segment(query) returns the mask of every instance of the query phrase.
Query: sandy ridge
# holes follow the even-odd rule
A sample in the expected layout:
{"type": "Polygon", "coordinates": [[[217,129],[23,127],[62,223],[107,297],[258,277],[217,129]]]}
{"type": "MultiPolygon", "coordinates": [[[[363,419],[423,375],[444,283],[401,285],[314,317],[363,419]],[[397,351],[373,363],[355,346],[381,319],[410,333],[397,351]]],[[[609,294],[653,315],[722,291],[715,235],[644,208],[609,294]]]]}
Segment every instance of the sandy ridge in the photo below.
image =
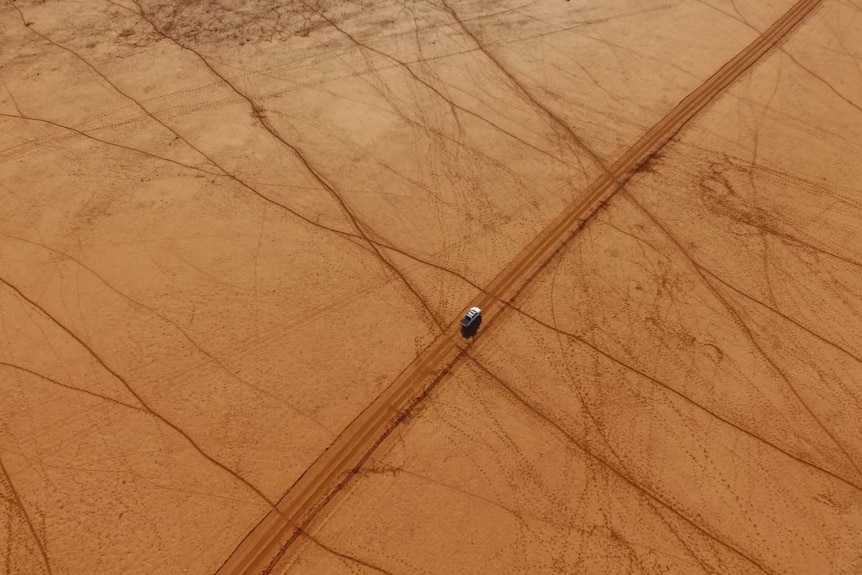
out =
{"type": "MultiPolygon", "coordinates": [[[[454,323],[419,355],[384,391],[375,401],[363,410],[283,496],[277,503],[278,512],[271,510],[242,541],[218,570],[216,575],[268,573],[300,531],[353,475],[371,453],[417,403],[421,401],[465,351],[454,323]]],[[[578,200],[572,204],[543,230],[487,287],[472,303],[483,308],[486,329],[529,282],[601,206],[613,196],[637,170],[652,158],[694,117],[789,33],[820,4],[822,0],[801,0],[748,46],[681,102],[610,166],[601,165],[606,173],[593,183],[578,200]]]]}

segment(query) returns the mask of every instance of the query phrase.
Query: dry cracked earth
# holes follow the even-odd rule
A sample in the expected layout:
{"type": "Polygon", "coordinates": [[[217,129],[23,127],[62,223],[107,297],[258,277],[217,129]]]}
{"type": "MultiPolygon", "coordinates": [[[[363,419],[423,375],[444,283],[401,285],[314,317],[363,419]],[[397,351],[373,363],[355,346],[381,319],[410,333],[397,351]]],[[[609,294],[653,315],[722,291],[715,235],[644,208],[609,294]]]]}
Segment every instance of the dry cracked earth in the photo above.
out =
{"type": "Polygon", "coordinates": [[[662,118],[799,5],[807,10],[663,143],[641,153],[637,166],[524,281],[493,322],[460,352],[393,427],[368,430],[375,443],[359,465],[341,469],[337,490],[321,484],[317,507],[261,563],[271,575],[630,574],[862,574],[862,60],[862,3],[858,0],[503,0],[1,0],[0,15],[0,567],[6,575],[213,574],[252,572],[253,563],[228,568],[230,559],[323,452],[345,438],[345,428],[440,337],[494,278],[662,118]]]}

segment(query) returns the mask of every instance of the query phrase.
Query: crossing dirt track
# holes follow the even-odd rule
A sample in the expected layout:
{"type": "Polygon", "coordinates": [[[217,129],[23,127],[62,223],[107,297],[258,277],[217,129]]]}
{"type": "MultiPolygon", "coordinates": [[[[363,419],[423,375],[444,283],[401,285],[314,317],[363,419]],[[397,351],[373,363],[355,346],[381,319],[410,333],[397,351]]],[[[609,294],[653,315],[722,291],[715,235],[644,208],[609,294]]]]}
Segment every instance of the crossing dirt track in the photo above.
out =
{"type": "Polygon", "coordinates": [[[855,0],[406,2],[227,0],[70,2],[7,0],[0,7],[0,539],[5,573],[383,574],[862,573],[862,120],[862,4],[855,0]],[[474,341],[460,339],[456,322],[470,305],[482,306],[485,322],[474,341]]]}

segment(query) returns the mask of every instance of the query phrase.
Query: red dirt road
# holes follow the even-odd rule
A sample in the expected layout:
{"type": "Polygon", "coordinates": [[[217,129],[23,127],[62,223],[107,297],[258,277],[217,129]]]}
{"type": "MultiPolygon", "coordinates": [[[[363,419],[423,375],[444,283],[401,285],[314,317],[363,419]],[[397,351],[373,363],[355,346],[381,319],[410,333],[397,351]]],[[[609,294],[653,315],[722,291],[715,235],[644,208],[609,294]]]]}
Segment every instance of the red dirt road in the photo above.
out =
{"type": "MultiPolygon", "coordinates": [[[[219,570],[218,575],[268,573],[309,521],[352,476],[393,429],[427,394],[432,386],[466,353],[467,348],[460,343],[457,330],[450,326],[367,408],[353,422],[278,502],[277,509],[270,512],[243,541],[219,570]]],[[[471,304],[483,309],[486,330],[515,297],[596,211],[605,202],[652,156],[656,154],[697,114],[787,35],[820,4],[821,0],[801,0],[753,42],[687,97],[624,154],[569,207],[534,239],[521,254],[495,278],[471,304]]],[[[556,116],[547,112],[553,120],[564,125],[556,116]]]]}
{"type": "Polygon", "coordinates": [[[862,7],[857,0],[538,1],[170,0],[8,0],[0,4],[0,566],[26,575],[231,575],[250,573],[284,575],[619,574],[862,574],[862,232],[862,101],[862,7]],[[484,308],[479,336],[467,343],[456,332],[458,318],[470,304],[484,308]]]}

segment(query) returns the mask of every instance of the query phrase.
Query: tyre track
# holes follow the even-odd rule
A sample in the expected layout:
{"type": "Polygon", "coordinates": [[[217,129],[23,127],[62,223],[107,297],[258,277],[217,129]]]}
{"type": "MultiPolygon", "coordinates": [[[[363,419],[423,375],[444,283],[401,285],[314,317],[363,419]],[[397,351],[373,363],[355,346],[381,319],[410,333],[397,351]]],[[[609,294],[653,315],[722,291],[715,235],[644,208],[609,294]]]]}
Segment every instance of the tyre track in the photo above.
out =
{"type": "Polygon", "coordinates": [[[396,58],[385,52],[375,48],[366,43],[361,41],[354,35],[348,32],[333,20],[321,11],[313,7],[303,0],[300,0],[308,9],[312,11],[350,41],[361,50],[366,50],[379,55],[394,63],[395,67],[399,67],[403,69],[417,82],[433,93],[447,104],[452,111],[453,116],[457,116],[454,110],[458,110],[479,120],[523,145],[564,165],[569,164],[566,160],[525,140],[516,134],[485,117],[457,103],[428,81],[419,76],[411,67],[409,63],[396,58]]]}
{"type": "MultiPolygon", "coordinates": [[[[27,28],[46,42],[72,55],[102,79],[106,85],[128,100],[132,105],[140,110],[148,117],[166,129],[190,148],[219,170],[223,175],[266,202],[292,215],[307,224],[315,228],[336,234],[346,239],[359,238],[369,242],[368,238],[363,238],[359,235],[334,228],[317,222],[284,204],[266,195],[246,181],[220,164],[214,157],[207,154],[190,142],[173,128],[158,117],[154,112],[143,105],[141,101],[121,89],[91,63],[73,50],[58,43],[37,31],[31,24],[27,28]]],[[[10,1],[10,5],[18,12],[23,25],[26,25],[27,21],[22,11],[10,1]]]]}
{"type": "Polygon", "coordinates": [[[22,10],[10,0],[9,3],[19,15],[22,24],[32,33],[51,45],[68,53],[84,64],[94,73],[102,79],[105,84],[130,101],[148,117],[169,131],[183,142],[190,148],[224,171],[221,167],[213,161],[203,152],[197,148],[162,120],[145,107],[140,101],[121,89],[109,79],[97,68],[75,51],[55,41],[40,32],[33,27],[32,23],[28,23],[22,10]]]}
{"type": "Polygon", "coordinates": [[[123,385],[126,389],[148,413],[183,437],[190,446],[205,459],[243,485],[256,496],[266,503],[269,508],[275,511],[277,508],[274,501],[267,496],[257,487],[246,479],[236,471],[228,467],[204,450],[191,436],[152,407],[129,383],[125,378],[107,364],[95,350],[38,303],[27,296],[16,286],[0,277],[0,284],[5,286],[27,304],[36,310],[74,340],[79,345],[104,369],[123,385]]]}
{"type": "Polygon", "coordinates": [[[845,446],[825,424],[822,417],[815,413],[793,384],[787,374],[765,350],[751,328],[745,322],[740,314],[709,280],[704,269],[700,267],[675,235],[656,218],[654,214],[634,198],[631,194],[627,194],[627,198],[650,219],[657,228],[668,237],[698,276],[703,284],[714,296],[727,311],[733,322],[737,327],[751,343],[758,353],[781,378],[800,404],[822,431],[827,435],[857,473],[857,477],[862,477],[862,467],[850,454],[845,446]]]}
{"type": "MultiPolygon", "coordinates": [[[[226,85],[223,81],[217,80],[207,84],[175,91],[139,100],[154,114],[163,119],[172,119],[196,112],[216,109],[236,102],[231,98],[210,100],[208,94],[213,88],[226,85]],[[195,104],[185,102],[185,97],[197,93],[206,93],[201,101],[195,104]],[[157,103],[170,100],[179,99],[182,103],[165,106],[157,103]]],[[[437,61],[452,57],[461,56],[479,51],[478,46],[469,49],[433,56],[395,62],[389,65],[383,65],[371,71],[345,72],[339,75],[329,76],[308,82],[296,82],[286,88],[280,88],[260,96],[259,101],[279,97],[298,90],[320,87],[333,82],[412,65],[437,61]]],[[[102,125],[97,121],[137,106],[131,104],[117,106],[94,115],[75,127],[83,132],[91,132],[122,127],[131,124],[148,120],[148,114],[102,125]],[[95,127],[84,127],[92,123],[97,123],[95,127]]],[[[74,136],[42,136],[0,150],[0,160],[7,161],[45,145],[49,145],[68,140],[74,136]]],[[[244,80],[253,80],[258,77],[264,77],[282,80],[287,80],[275,74],[286,68],[309,66],[305,60],[316,58],[316,54],[302,57],[286,63],[254,70],[244,71],[234,77],[235,81],[244,80]]],[[[526,36],[507,41],[493,40],[490,45],[497,46],[526,41],[549,34],[567,31],[562,29],[548,33],[526,36]]],[[[579,27],[604,22],[613,18],[605,18],[581,23],[574,27],[579,27]]],[[[344,53],[333,49],[331,59],[343,57],[344,53]]],[[[128,7],[115,4],[119,8],[131,12],[137,16],[136,12],[128,7]]],[[[454,22],[439,25],[445,27],[457,26],[454,22]]],[[[466,18],[462,22],[473,22],[476,18],[466,18]]],[[[489,16],[495,16],[511,10],[507,10],[489,16]]],[[[508,136],[516,136],[504,131],[508,136]]],[[[428,28],[419,28],[422,32],[428,28]]],[[[547,154],[543,149],[538,151],[547,154]]],[[[485,123],[489,120],[481,118],[485,123]]]]}
{"type": "Polygon", "coordinates": [[[25,367],[0,360],[0,367],[4,367],[24,372],[55,385],[69,390],[84,394],[134,410],[145,413],[149,413],[145,408],[127,403],[86,389],[62,383],[54,379],[25,367]]]}
{"type": "MultiPolygon", "coordinates": [[[[23,120],[24,121],[46,124],[72,133],[65,136],[50,136],[52,143],[56,143],[72,139],[77,136],[92,140],[101,144],[114,147],[139,154],[154,159],[173,164],[183,168],[224,178],[225,174],[178,161],[165,156],[160,156],[141,149],[102,139],[73,127],[65,125],[46,119],[23,115],[16,115],[0,113],[0,117],[23,120]]],[[[4,158],[4,154],[0,150],[0,159],[4,158]]]]}
{"type": "MultiPolygon", "coordinates": [[[[462,347],[454,323],[433,342],[367,407],[345,429],[330,446],[287,491],[277,504],[278,510],[269,513],[240,543],[218,570],[216,575],[230,575],[252,573],[270,573],[280,558],[312,518],[356,472],[376,447],[466,352],[472,344],[462,347]]],[[[603,162],[604,174],[542,231],[488,286],[471,304],[485,309],[486,331],[512,301],[583,226],[586,220],[612,197],[638,170],[723,91],[766,54],[820,4],[822,0],[800,0],[768,29],[681,102],[608,168],[603,162]]],[[[662,500],[655,501],[681,517],[686,517],[662,500]]],[[[690,520],[686,520],[696,528],[704,530],[690,520]]],[[[761,565],[739,552],[756,565],[761,565]]],[[[576,138],[570,127],[567,132],[576,138]]]]}
{"type": "MultiPolygon", "coordinates": [[[[19,510],[34,540],[46,569],[47,575],[53,575],[53,571],[46,552],[45,545],[39,537],[37,533],[32,519],[27,511],[2,459],[0,459],[0,472],[8,485],[14,500],[14,504],[19,510]]],[[[7,536],[12,539],[11,531],[7,536]]]]}
{"type": "MultiPolygon", "coordinates": [[[[660,508],[665,508],[673,515],[709,539],[740,556],[760,571],[769,575],[774,573],[766,568],[761,562],[736,546],[721,539],[677,509],[656,491],[654,487],[646,487],[639,483],[625,467],[619,461],[617,466],[613,465],[568,431],[559,423],[542,411],[493,372],[468,353],[467,358],[486,376],[494,381],[503,388],[519,403],[526,409],[553,428],[584,454],[598,463],[603,469],[607,469],[611,474],[630,486],[644,496],[657,513],[660,508]],[[656,505],[661,506],[657,510],[656,505]]],[[[619,459],[612,447],[611,452],[619,459]]],[[[692,555],[697,557],[690,549],[692,555]]]]}
{"type": "Polygon", "coordinates": [[[776,315],[829,346],[839,351],[856,362],[862,364],[862,358],[851,351],[847,348],[827,338],[772,306],[765,303],[759,299],[743,291],[739,288],[718,276],[712,271],[703,265],[697,264],[699,268],[709,276],[739,295],[776,315]]]}
{"type": "Polygon", "coordinates": [[[239,376],[223,361],[205,349],[184,329],[176,322],[154,308],[137,300],[126,293],[118,289],[89,265],[61,250],[42,243],[14,236],[0,230],[0,236],[4,236],[18,242],[35,246],[56,255],[82,269],[106,288],[136,308],[142,310],[169,325],[189,344],[198,352],[204,356],[223,373],[233,380],[252,390],[258,394],[266,397],[285,407],[297,417],[317,427],[325,432],[329,431],[322,423],[302,412],[298,408],[279,396],[239,376]]]}
{"type": "MultiPolygon", "coordinates": [[[[125,105],[119,105],[91,116],[75,127],[82,131],[89,132],[116,129],[151,120],[151,115],[156,115],[163,120],[178,118],[197,112],[213,110],[240,102],[234,95],[214,99],[210,93],[216,87],[229,87],[224,81],[218,80],[204,85],[168,93],[150,98],[145,98],[138,100],[146,109],[143,114],[107,123],[100,122],[114,115],[120,115],[128,110],[140,107],[132,103],[125,105]],[[189,101],[189,95],[199,95],[198,99],[189,101]]],[[[309,82],[300,82],[286,88],[274,89],[258,97],[258,101],[276,98],[300,90],[314,88],[370,73],[369,71],[359,71],[339,74],[309,82]]],[[[48,135],[35,138],[0,149],[0,159],[11,159],[44,146],[63,141],[69,137],[48,135]]],[[[269,76],[263,72],[251,72],[235,76],[234,81],[251,80],[258,76],[269,76]]],[[[371,71],[375,72],[397,68],[397,63],[371,71]]]]}
{"type": "Polygon", "coordinates": [[[342,553],[323,543],[316,538],[303,531],[302,535],[314,544],[332,555],[344,560],[348,564],[357,564],[384,575],[395,575],[390,572],[359,558],[342,553]]]}
{"type": "Polygon", "coordinates": [[[426,300],[409,281],[403,271],[397,268],[380,250],[371,235],[376,235],[373,229],[360,218],[353,208],[349,206],[345,198],[311,162],[298,146],[290,142],[276,129],[268,118],[266,112],[252,96],[241,90],[229,79],[216,69],[204,55],[194,48],[181,42],[157,26],[152,17],[147,14],[139,0],[131,0],[138,7],[137,15],[150,26],[157,34],[170,41],[179,48],[192,54],[215,76],[223,81],[228,87],[248,104],[253,117],[265,131],[291,152],[307,172],[330,196],[338,205],[355,230],[367,244],[381,264],[395,274],[420,305],[425,314],[439,331],[443,331],[443,326],[426,300]]]}

